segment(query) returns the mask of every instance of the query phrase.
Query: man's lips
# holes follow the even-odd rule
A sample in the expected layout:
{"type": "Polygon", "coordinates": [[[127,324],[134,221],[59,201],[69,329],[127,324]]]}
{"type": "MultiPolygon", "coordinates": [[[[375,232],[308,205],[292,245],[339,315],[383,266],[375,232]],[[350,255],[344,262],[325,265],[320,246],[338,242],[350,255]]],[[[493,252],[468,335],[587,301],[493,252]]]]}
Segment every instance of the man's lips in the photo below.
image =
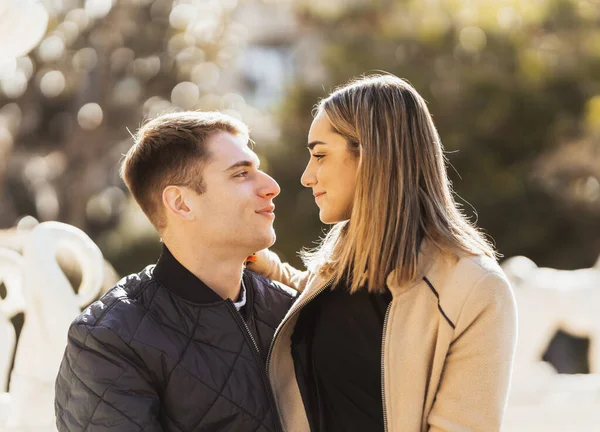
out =
{"type": "Polygon", "coordinates": [[[273,205],[271,205],[255,212],[257,213],[270,218],[275,218],[275,216],[274,212],[275,206],[273,205]]]}

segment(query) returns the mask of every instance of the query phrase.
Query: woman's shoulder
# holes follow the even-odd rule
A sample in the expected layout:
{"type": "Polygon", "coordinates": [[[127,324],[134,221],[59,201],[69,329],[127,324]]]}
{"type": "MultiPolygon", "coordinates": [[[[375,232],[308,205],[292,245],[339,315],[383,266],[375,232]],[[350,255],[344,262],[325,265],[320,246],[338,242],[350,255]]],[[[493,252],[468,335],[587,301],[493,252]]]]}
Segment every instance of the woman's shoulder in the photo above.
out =
{"type": "Polygon", "coordinates": [[[495,259],[486,255],[472,254],[465,252],[455,252],[451,253],[438,251],[433,258],[434,262],[430,269],[429,275],[424,276],[438,293],[440,303],[451,315],[458,317],[465,304],[469,303],[484,308],[488,305],[493,304],[504,298],[509,300],[513,297],[511,285],[501,268],[495,259]]]}

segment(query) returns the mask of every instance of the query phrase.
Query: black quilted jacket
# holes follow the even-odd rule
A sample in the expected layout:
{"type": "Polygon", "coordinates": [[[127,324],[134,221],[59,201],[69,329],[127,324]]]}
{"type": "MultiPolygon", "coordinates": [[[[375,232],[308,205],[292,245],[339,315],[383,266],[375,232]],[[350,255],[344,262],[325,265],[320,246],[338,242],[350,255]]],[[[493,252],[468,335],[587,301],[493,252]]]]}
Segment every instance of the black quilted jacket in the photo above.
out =
{"type": "Polygon", "coordinates": [[[243,277],[247,293],[247,303],[241,315],[230,300],[225,301],[177,262],[165,247],[158,263],[122,280],[110,291],[78,316],[70,327],[67,346],[57,379],[55,406],[58,431],[147,431],[198,432],[202,431],[273,432],[281,430],[272,395],[265,372],[265,361],[274,331],[291,305],[293,296],[290,290],[250,271],[245,271],[243,277]]]}

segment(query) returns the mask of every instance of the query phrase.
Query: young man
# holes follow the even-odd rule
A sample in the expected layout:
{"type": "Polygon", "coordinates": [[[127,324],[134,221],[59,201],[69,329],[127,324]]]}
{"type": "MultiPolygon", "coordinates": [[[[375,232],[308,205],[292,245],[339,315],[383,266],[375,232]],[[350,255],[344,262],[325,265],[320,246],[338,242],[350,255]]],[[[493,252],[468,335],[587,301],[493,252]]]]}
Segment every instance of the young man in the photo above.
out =
{"type": "Polygon", "coordinates": [[[57,379],[55,407],[58,431],[197,431],[276,432],[281,428],[265,371],[265,362],[274,331],[293,301],[293,291],[243,268],[246,256],[275,243],[273,199],[281,192],[276,182],[259,169],[259,159],[248,147],[248,131],[244,124],[224,114],[192,112],[168,114],[151,121],[139,130],[134,144],[123,161],[121,173],[130,191],[161,236],[164,246],[157,264],[123,279],[101,299],[90,306],[73,322],[68,335],[68,343],[57,379]]]}

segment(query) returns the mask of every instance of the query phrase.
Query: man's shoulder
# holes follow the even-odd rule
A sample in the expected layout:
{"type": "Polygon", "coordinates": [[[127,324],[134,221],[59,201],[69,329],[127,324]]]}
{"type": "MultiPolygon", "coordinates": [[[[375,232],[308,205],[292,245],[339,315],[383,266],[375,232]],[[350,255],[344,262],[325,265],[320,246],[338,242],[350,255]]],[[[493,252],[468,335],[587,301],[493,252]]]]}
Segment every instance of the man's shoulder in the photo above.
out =
{"type": "Polygon", "coordinates": [[[71,333],[75,332],[78,328],[87,332],[92,331],[96,328],[103,328],[125,337],[136,324],[142,320],[148,309],[148,303],[146,299],[154,293],[159,287],[152,273],[153,266],[148,266],[140,272],[126,276],[119,281],[101,297],[83,310],[71,324],[71,333]]]}
{"type": "Polygon", "coordinates": [[[251,284],[253,292],[253,307],[255,316],[257,320],[274,330],[279,324],[290,308],[296,297],[296,291],[285,285],[274,281],[266,277],[248,270],[244,270],[244,277],[251,284]]]}
{"type": "Polygon", "coordinates": [[[298,292],[286,285],[268,278],[266,276],[259,274],[245,268],[244,273],[253,283],[256,290],[268,293],[274,296],[292,300],[296,298],[298,292]]]}

